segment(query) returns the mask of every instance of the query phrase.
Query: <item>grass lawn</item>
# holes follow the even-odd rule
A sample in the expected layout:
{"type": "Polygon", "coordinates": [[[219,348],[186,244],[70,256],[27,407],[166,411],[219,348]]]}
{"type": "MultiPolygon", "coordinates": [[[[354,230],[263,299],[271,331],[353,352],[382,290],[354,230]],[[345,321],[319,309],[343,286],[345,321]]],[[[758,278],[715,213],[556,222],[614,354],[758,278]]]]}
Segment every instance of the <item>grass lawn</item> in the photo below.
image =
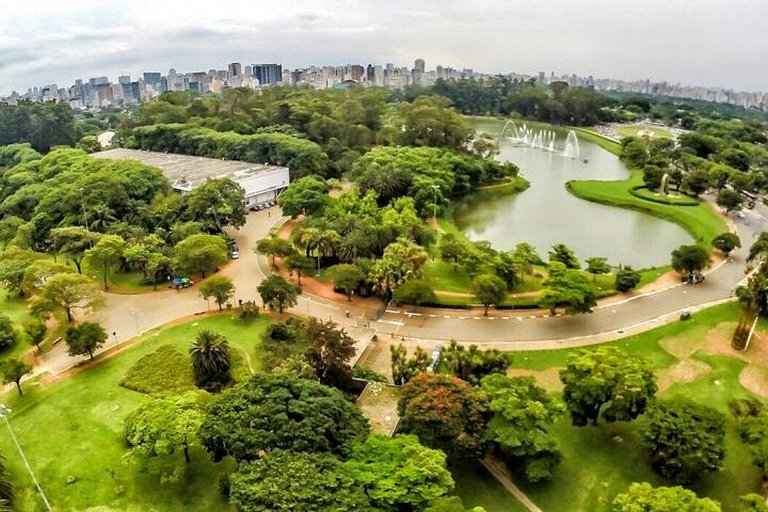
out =
{"type": "Polygon", "coordinates": [[[645,133],[650,133],[652,138],[662,138],[669,139],[673,138],[672,133],[668,130],[660,127],[654,126],[634,124],[620,127],[616,130],[619,136],[624,137],[641,137],[645,136],[645,133]]]}
{"type": "Polygon", "coordinates": [[[455,494],[461,497],[465,507],[469,508],[477,506],[483,506],[487,512],[524,512],[528,510],[519,502],[478,462],[474,463],[470,462],[459,466],[449,467],[456,484],[455,494]]]}
{"type": "MultiPolygon", "coordinates": [[[[733,421],[727,409],[727,403],[734,398],[757,397],[740,384],[738,377],[747,362],[737,358],[711,352],[708,347],[717,346],[719,351],[727,353],[728,333],[733,331],[720,326],[725,322],[736,322],[741,311],[736,304],[725,304],[694,314],[690,321],[673,323],[647,332],[615,341],[613,345],[644,357],[653,363],[664,386],[661,398],[681,396],[692,398],[725,412],[728,420],[726,468],[718,474],[704,478],[694,490],[701,495],[721,501],[725,511],[735,510],[738,496],[751,492],[759,492],[761,485],[760,474],[752,464],[747,448],[739,441],[733,421]],[[707,365],[708,370],[702,374],[682,379],[670,369],[683,360],[707,365]],[[721,337],[713,341],[707,341],[713,332],[721,337]]],[[[626,490],[632,481],[647,481],[655,485],[671,485],[651,471],[646,454],[639,443],[644,419],[630,423],[600,424],[595,427],[572,427],[568,418],[563,418],[552,429],[559,439],[564,458],[550,483],[531,485],[518,478],[517,483],[537,505],[548,512],[579,510],[606,511],[615,495],[626,490]]],[[[558,389],[557,370],[564,366],[567,358],[574,350],[517,352],[514,357],[514,368],[531,370],[541,384],[553,390],[558,389]]],[[[501,506],[488,508],[489,512],[515,510],[501,506]]],[[[760,331],[768,332],[768,322],[760,321],[760,331]]]]}
{"type": "Polygon", "coordinates": [[[643,184],[641,171],[632,170],[628,180],[616,181],[601,181],[597,180],[571,181],[566,184],[569,191],[579,198],[603,204],[642,211],[678,224],[688,231],[699,244],[711,250],[711,240],[718,235],[728,231],[725,221],[713,211],[709,205],[703,202],[696,206],[677,206],[655,203],[632,195],[629,191],[631,187],[643,184]]]}
{"type": "MultiPolygon", "coordinates": [[[[147,462],[127,463],[123,460],[126,450],[122,436],[123,418],[149,397],[120,386],[120,382],[137,361],[165,346],[172,345],[185,354],[190,342],[200,329],[212,329],[225,335],[235,350],[236,374],[248,373],[261,367],[261,335],[271,320],[265,315],[250,323],[243,323],[226,314],[196,319],[150,332],[135,346],[63,381],[47,386],[37,382],[27,384],[25,397],[18,398],[13,391],[1,399],[14,409],[10,420],[45,492],[56,510],[188,510],[192,511],[231,510],[218,490],[218,477],[230,469],[226,463],[213,464],[200,448],[193,449],[191,464],[185,465],[181,453],[147,462]]],[[[17,483],[18,511],[34,511],[43,509],[8,435],[0,434],[0,448],[7,458],[13,479],[17,483]]]]}
{"type": "Polygon", "coordinates": [[[0,352],[0,360],[11,359],[16,359],[24,353],[30,350],[31,346],[27,341],[26,335],[22,331],[21,323],[30,318],[27,301],[8,294],[5,289],[0,287],[0,314],[4,315],[10,318],[19,333],[19,341],[9,349],[0,352]]]}

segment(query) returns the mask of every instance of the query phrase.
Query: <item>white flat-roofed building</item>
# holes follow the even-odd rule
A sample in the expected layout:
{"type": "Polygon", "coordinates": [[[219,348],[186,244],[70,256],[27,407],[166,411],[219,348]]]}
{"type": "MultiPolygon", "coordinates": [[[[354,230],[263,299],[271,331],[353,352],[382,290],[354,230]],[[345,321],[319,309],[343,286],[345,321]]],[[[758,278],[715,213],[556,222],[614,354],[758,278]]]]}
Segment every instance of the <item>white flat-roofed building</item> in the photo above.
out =
{"type": "Polygon", "coordinates": [[[91,154],[93,157],[115,160],[132,159],[159,168],[171,183],[173,188],[183,194],[203,184],[207,179],[220,178],[230,178],[245,189],[245,207],[250,208],[258,208],[276,200],[279,193],[289,185],[289,167],[230,160],[218,160],[212,158],[120,148],[91,154]]]}

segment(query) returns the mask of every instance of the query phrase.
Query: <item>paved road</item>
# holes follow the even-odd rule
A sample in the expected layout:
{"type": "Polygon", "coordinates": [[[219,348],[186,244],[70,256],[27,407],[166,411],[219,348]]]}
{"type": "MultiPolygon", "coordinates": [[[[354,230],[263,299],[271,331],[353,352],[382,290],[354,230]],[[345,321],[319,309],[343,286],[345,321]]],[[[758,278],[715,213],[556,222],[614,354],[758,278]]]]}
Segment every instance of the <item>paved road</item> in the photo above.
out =
{"type": "MultiPolygon", "coordinates": [[[[405,308],[388,309],[379,320],[368,320],[376,313],[313,296],[302,296],[293,313],[331,319],[353,330],[363,339],[374,332],[384,336],[431,340],[450,340],[494,344],[510,349],[533,349],[593,343],[648,329],[674,319],[681,310],[693,309],[730,298],[735,288],[745,277],[746,254],[752,239],[760,232],[768,229],[768,209],[760,205],[753,211],[746,212],[745,217],[733,219],[745,247],[735,252],[733,261],[721,264],[711,271],[703,283],[695,286],[681,285],[620,302],[604,302],[588,315],[551,317],[543,312],[492,311],[487,318],[475,311],[405,308]]],[[[172,290],[140,295],[121,295],[107,294],[107,307],[93,315],[93,319],[101,323],[111,335],[104,350],[175,319],[208,311],[209,305],[198,296],[197,287],[179,291],[172,290]]],[[[222,272],[236,282],[235,302],[239,299],[258,299],[257,287],[268,271],[267,259],[252,252],[255,241],[266,236],[270,229],[279,222],[279,209],[273,209],[248,214],[246,226],[232,234],[240,247],[241,259],[231,262],[222,272]]],[[[62,344],[41,357],[40,370],[57,374],[83,359],[68,357],[62,344]]]]}

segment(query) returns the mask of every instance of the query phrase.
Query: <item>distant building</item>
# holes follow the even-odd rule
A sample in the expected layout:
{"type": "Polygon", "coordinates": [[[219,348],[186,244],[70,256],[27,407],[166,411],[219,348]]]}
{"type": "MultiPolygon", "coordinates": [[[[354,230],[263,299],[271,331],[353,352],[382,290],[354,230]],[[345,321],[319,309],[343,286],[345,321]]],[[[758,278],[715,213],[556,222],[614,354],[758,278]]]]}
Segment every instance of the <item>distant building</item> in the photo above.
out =
{"type": "Polygon", "coordinates": [[[253,76],[258,80],[260,85],[274,85],[281,82],[283,77],[282,65],[278,64],[252,64],[253,76]]]}
{"type": "Polygon", "coordinates": [[[94,157],[115,160],[132,159],[159,168],[172,184],[173,189],[184,194],[203,184],[206,180],[216,178],[230,178],[245,189],[244,203],[247,208],[255,209],[276,201],[278,196],[289,184],[289,171],[288,167],[229,160],[223,160],[192,156],[121,148],[94,153],[94,157]]]}
{"type": "Polygon", "coordinates": [[[229,78],[240,77],[242,74],[241,64],[239,63],[232,63],[228,65],[228,74],[229,78]]]}

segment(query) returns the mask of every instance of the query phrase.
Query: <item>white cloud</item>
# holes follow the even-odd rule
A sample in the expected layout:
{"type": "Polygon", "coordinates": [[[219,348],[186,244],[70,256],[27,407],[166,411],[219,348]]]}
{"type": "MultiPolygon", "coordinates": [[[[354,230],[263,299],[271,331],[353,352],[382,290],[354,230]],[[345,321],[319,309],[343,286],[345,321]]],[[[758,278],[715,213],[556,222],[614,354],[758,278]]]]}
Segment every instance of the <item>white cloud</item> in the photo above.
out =
{"type": "Polygon", "coordinates": [[[217,1],[143,0],[105,2],[93,0],[58,3],[30,0],[3,6],[0,15],[0,91],[48,83],[68,84],[76,78],[175,68],[182,70],[221,68],[228,62],[278,61],[289,67],[317,64],[388,62],[411,66],[414,58],[424,56],[430,69],[438,63],[492,72],[551,70],[620,78],[646,78],[750,89],[768,89],[768,40],[763,33],[768,20],[768,2],[757,0],[647,0],[580,0],[540,0],[525,3],[506,0],[459,1],[357,0],[301,0],[217,1]]]}

